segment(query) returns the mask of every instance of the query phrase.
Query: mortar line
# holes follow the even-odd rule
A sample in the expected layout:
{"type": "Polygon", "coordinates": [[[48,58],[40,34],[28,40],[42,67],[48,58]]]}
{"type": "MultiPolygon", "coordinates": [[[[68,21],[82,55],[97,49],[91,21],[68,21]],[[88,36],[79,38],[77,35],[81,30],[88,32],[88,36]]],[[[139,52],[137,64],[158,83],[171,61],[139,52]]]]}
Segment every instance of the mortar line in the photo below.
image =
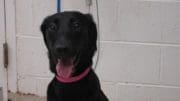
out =
{"type": "Polygon", "coordinates": [[[163,46],[176,47],[180,47],[180,43],[170,43],[156,42],[147,42],[133,41],[101,41],[101,43],[107,43],[120,44],[126,44],[139,45],[143,45],[156,46],[163,46]]]}

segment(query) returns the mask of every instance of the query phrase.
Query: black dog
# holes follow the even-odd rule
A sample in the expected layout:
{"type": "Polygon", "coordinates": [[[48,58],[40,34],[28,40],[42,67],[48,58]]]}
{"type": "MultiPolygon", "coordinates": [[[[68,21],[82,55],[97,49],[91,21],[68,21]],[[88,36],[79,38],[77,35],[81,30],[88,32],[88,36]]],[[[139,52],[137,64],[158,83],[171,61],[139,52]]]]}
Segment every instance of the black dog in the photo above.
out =
{"type": "Polygon", "coordinates": [[[91,15],[89,14],[83,14],[79,12],[73,12],[64,12],[55,14],[46,18],[42,24],[41,26],[41,30],[43,34],[44,40],[48,50],[49,59],[50,65],[50,69],[55,75],[54,79],[51,82],[48,87],[47,96],[47,101],[108,101],[107,97],[104,94],[101,89],[99,81],[96,75],[91,67],[92,65],[92,59],[97,47],[96,44],[97,37],[97,33],[96,26],[91,15]]]}

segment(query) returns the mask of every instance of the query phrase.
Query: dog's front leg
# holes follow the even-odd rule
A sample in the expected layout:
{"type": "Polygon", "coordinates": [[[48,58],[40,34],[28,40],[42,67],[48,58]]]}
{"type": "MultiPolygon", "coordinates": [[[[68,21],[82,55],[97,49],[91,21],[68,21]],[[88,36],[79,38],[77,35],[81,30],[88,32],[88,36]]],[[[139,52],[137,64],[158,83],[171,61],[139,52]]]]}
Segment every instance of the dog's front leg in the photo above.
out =
{"type": "Polygon", "coordinates": [[[47,101],[58,101],[60,100],[57,100],[56,93],[55,95],[54,89],[53,82],[51,82],[48,87],[47,94],[47,101]]]}

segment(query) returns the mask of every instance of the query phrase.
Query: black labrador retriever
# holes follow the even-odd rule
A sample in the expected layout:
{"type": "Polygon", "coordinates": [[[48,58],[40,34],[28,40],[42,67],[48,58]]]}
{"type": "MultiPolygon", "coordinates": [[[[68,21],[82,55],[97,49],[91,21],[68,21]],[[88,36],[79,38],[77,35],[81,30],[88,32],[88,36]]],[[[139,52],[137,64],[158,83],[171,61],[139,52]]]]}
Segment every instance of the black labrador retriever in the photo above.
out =
{"type": "Polygon", "coordinates": [[[95,52],[97,48],[96,44],[97,38],[97,31],[96,26],[91,15],[89,14],[83,14],[79,12],[73,11],[65,11],[67,12],[57,13],[46,18],[43,22],[41,26],[41,30],[43,34],[45,44],[47,46],[50,65],[50,69],[55,75],[55,76],[51,82],[48,87],[47,96],[47,101],[108,101],[107,97],[104,94],[101,89],[98,77],[95,73],[92,68],[92,59],[95,52]]]}

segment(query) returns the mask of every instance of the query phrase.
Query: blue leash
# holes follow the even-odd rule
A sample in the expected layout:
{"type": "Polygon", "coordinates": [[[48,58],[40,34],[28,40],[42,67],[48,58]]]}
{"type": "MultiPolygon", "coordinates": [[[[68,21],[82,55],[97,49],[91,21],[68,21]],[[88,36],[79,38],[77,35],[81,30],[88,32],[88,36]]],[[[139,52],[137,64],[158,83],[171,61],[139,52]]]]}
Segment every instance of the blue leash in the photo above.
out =
{"type": "Polygon", "coordinates": [[[58,13],[61,12],[61,0],[57,0],[57,11],[58,13]]]}

